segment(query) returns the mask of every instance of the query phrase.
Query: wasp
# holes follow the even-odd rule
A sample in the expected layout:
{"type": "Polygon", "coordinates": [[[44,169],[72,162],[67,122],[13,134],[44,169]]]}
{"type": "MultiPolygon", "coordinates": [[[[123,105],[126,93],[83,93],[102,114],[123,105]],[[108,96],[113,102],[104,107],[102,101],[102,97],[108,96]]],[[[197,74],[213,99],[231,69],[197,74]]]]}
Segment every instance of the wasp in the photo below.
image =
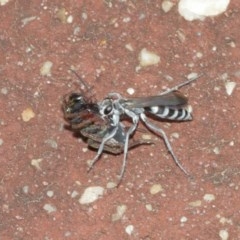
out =
{"type": "MultiPolygon", "coordinates": [[[[75,94],[75,92],[65,95],[63,102],[62,108],[64,115],[65,120],[69,123],[73,131],[79,132],[87,141],[88,146],[95,149],[99,149],[104,137],[108,135],[108,133],[112,132],[113,126],[116,132],[113,137],[107,140],[101,150],[107,152],[114,154],[118,154],[122,153],[125,145],[126,135],[126,131],[127,127],[121,122],[116,125],[111,118],[103,116],[100,112],[100,103],[97,103],[93,96],[91,92],[92,89],[80,78],[76,72],[72,70],[74,74],[76,74],[83,84],[86,90],[75,94]]],[[[148,140],[142,139],[136,140],[131,138],[128,143],[128,148],[130,149],[135,147],[139,145],[148,144],[152,144],[152,142],[148,140]]]]}
{"type": "Polygon", "coordinates": [[[124,98],[120,93],[109,93],[106,98],[98,102],[90,100],[81,93],[72,93],[66,96],[64,101],[63,108],[65,119],[69,122],[73,129],[79,130],[82,135],[87,138],[88,146],[98,149],[96,156],[92,161],[89,169],[90,171],[104,151],[116,154],[123,153],[123,161],[119,177],[118,186],[122,179],[126,168],[128,150],[142,144],[151,144],[151,142],[144,140],[133,140],[133,136],[140,122],[145,125],[147,129],[161,137],[164,141],[168,151],[179,168],[187,175],[189,175],[185,168],[181,165],[172,148],[169,140],[165,132],[159,127],[154,124],[150,119],[157,119],[171,121],[188,121],[192,120],[192,115],[188,103],[188,98],[183,95],[178,89],[198,79],[200,75],[176,86],[156,96],[129,98],[124,98]],[[129,120],[131,124],[129,127],[125,127],[123,120],[129,120]]]}

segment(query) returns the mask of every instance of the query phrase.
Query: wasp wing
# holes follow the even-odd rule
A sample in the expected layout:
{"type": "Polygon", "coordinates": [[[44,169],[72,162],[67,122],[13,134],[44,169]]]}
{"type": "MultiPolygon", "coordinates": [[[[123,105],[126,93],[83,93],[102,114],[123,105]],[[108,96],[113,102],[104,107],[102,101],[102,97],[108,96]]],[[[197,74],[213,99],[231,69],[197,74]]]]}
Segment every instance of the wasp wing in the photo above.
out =
{"type": "Polygon", "coordinates": [[[143,108],[155,106],[167,106],[171,107],[172,106],[177,107],[181,107],[187,105],[188,101],[187,97],[185,97],[182,93],[178,91],[173,91],[175,92],[171,92],[164,95],[153,96],[147,97],[131,98],[127,99],[123,99],[120,101],[121,103],[124,107],[129,109],[134,108],[143,108]]]}

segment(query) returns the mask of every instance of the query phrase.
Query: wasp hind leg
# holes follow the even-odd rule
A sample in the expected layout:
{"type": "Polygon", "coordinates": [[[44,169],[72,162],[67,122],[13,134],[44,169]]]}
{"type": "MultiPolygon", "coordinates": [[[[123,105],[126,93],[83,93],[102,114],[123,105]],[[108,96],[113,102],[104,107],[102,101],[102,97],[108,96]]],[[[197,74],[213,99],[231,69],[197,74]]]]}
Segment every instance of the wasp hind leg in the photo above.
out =
{"type": "Polygon", "coordinates": [[[147,127],[148,128],[154,132],[159,134],[163,139],[165,143],[167,148],[176,164],[187,176],[191,176],[190,175],[181,164],[175,154],[172,148],[167,136],[164,131],[160,128],[156,126],[148,121],[146,115],[142,113],[140,116],[141,120],[144,122],[147,127]]]}

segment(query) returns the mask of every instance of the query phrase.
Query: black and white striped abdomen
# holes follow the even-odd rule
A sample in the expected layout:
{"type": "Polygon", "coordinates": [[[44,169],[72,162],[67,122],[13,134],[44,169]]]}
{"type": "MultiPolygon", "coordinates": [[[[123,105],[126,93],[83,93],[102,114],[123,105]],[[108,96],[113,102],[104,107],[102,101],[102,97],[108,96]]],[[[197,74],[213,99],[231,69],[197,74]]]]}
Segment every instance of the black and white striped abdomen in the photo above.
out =
{"type": "Polygon", "coordinates": [[[191,110],[186,107],[179,108],[168,106],[153,106],[151,107],[146,107],[145,109],[146,111],[151,113],[154,115],[163,119],[166,119],[178,121],[183,121],[192,120],[191,110]]]}

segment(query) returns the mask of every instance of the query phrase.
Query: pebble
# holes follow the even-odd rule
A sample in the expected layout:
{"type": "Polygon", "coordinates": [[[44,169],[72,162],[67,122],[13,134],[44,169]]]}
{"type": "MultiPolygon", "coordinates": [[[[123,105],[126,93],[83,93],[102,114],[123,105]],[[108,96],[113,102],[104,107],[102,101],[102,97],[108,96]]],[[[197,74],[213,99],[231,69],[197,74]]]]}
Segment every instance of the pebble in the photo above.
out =
{"type": "Polygon", "coordinates": [[[163,191],[163,189],[161,185],[162,184],[155,184],[150,188],[150,192],[153,196],[154,195],[158,193],[163,191]]]}
{"type": "Polygon", "coordinates": [[[50,61],[45,61],[47,62],[44,62],[40,70],[40,74],[43,76],[51,76],[51,69],[53,65],[54,64],[50,61]]]}
{"type": "Polygon", "coordinates": [[[170,11],[174,5],[171,1],[165,0],[162,2],[162,10],[166,13],[170,11]]]}
{"type": "Polygon", "coordinates": [[[153,208],[151,204],[146,204],[145,206],[148,211],[153,211],[153,208]]]}
{"type": "Polygon", "coordinates": [[[236,86],[236,82],[226,82],[225,85],[226,91],[229,96],[233,93],[233,89],[234,90],[236,86]]]}
{"type": "Polygon", "coordinates": [[[181,223],[183,223],[187,222],[188,219],[186,218],[188,217],[182,216],[180,220],[181,223]]]}
{"type": "Polygon", "coordinates": [[[219,235],[221,239],[222,240],[228,240],[229,238],[229,234],[227,230],[223,229],[219,231],[219,235]]]}
{"type": "Polygon", "coordinates": [[[92,186],[94,187],[89,187],[85,189],[83,194],[81,196],[79,200],[79,203],[82,204],[88,204],[93,202],[97,200],[102,196],[104,192],[104,188],[99,186],[92,186]]]}
{"type": "Polygon", "coordinates": [[[128,87],[127,92],[129,95],[133,95],[135,92],[136,91],[132,88],[129,88],[128,87]]]}
{"type": "Polygon", "coordinates": [[[180,0],[178,6],[178,10],[179,14],[185,18],[185,20],[189,21],[198,20],[204,20],[205,18],[206,17],[211,16],[215,16],[225,12],[230,2],[230,0],[220,0],[216,1],[210,0],[212,1],[206,0],[180,0]]]}
{"type": "Polygon", "coordinates": [[[51,147],[51,148],[56,149],[58,148],[58,145],[56,141],[52,139],[49,139],[45,140],[45,143],[51,147]]]}
{"type": "Polygon", "coordinates": [[[9,94],[8,93],[8,89],[5,87],[4,86],[1,90],[1,93],[5,95],[9,94]]]}
{"type": "Polygon", "coordinates": [[[10,1],[8,0],[0,0],[0,5],[2,6],[8,3],[10,1]]]}
{"type": "Polygon", "coordinates": [[[54,192],[52,190],[48,190],[47,193],[46,193],[49,198],[50,198],[54,196],[54,192]]]}
{"type": "Polygon", "coordinates": [[[41,158],[37,159],[32,159],[31,161],[31,165],[37,169],[37,170],[41,170],[40,163],[41,163],[43,159],[41,158]]]}
{"type": "Polygon", "coordinates": [[[189,205],[190,206],[194,207],[198,207],[201,206],[202,202],[201,200],[195,200],[197,201],[190,202],[189,205]]]}
{"type": "Polygon", "coordinates": [[[127,209],[127,206],[123,204],[118,206],[117,205],[116,213],[112,214],[112,220],[113,222],[116,221],[120,220],[123,216],[127,209]]]}
{"type": "Polygon", "coordinates": [[[145,67],[158,64],[160,61],[160,56],[159,56],[156,54],[147,50],[148,49],[144,48],[140,51],[139,56],[139,62],[141,67],[145,67]]]}
{"type": "Polygon", "coordinates": [[[27,108],[21,113],[22,119],[25,123],[26,122],[30,121],[31,119],[35,117],[35,114],[31,108],[27,108]]]}
{"type": "Polygon", "coordinates": [[[134,226],[133,225],[129,225],[125,228],[125,232],[129,235],[131,235],[132,234],[134,230],[134,226]]]}
{"type": "Polygon", "coordinates": [[[50,204],[45,204],[43,207],[44,210],[48,212],[46,213],[51,213],[57,211],[57,209],[54,205],[50,204]]]}
{"type": "Polygon", "coordinates": [[[203,198],[206,202],[210,202],[214,200],[215,200],[215,196],[212,194],[205,194],[203,198]]]}

